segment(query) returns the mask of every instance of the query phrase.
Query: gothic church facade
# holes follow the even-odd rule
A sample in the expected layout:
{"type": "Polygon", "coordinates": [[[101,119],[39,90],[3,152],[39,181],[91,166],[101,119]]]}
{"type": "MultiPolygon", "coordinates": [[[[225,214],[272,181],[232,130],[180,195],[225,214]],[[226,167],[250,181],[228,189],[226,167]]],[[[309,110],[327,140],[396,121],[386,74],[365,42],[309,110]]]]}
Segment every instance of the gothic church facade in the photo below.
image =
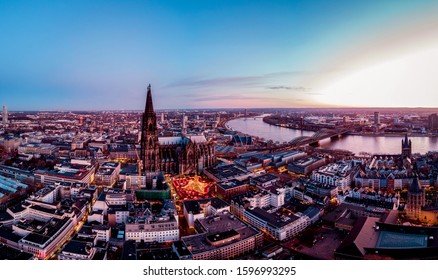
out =
{"type": "Polygon", "coordinates": [[[142,168],[144,172],[150,172],[161,171],[165,173],[180,174],[186,174],[201,173],[203,169],[216,165],[215,146],[213,142],[207,140],[204,135],[200,135],[190,136],[184,135],[173,137],[158,137],[157,119],[152,100],[151,86],[149,85],[147,89],[147,95],[145,109],[142,119],[141,148],[141,152],[142,168]]]}

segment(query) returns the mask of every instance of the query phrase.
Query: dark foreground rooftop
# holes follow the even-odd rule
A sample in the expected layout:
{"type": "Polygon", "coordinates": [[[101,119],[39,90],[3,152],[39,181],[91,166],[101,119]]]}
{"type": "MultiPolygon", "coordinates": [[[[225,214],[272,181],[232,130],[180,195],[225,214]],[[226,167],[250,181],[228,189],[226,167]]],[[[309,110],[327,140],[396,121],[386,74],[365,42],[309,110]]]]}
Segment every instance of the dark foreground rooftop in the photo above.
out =
{"type": "Polygon", "coordinates": [[[32,254],[23,252],[6,246],[2,244],[0,244],[0,260],[29,260],[33,258],[35,256],[32,254]]]}

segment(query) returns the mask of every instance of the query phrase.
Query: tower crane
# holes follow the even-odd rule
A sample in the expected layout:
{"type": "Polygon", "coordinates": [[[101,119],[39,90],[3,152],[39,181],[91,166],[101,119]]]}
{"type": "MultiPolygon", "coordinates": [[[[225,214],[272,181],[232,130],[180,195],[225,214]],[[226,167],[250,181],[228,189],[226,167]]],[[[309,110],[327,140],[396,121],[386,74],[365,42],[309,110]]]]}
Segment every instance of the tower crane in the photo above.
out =
{"type": "Polygon", "coordinates": [[[138,176],[141,177],[142,171],[142,161],[138,153],[137,147],[134,144],[135,150],[136,156],[137,156],[138,172],[138,176]]]}

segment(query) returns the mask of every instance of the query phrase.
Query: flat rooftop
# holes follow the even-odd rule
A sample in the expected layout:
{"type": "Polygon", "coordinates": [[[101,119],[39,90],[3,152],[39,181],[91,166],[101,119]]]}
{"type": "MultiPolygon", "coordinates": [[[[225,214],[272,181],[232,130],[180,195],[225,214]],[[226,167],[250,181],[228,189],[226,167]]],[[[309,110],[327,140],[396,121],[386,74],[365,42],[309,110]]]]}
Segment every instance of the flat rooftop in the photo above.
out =
{"type": "Polygon", "coordinates": [[[318,161],[323,159],[323,157],[317,156],[311,156],[299,160],[292,163],[289,165],[293,165],[302,167],[306,167],[318,161]]]}
{"type": "Polygon", "coordinates": [[[84,178],[87,174],[88,175],[91,169],[87,168],[81,168],[77,167],[79,168],[65,170],[61,169],[51,170],[38,170],[34,173],[36,174],[50,176],[54,176],[62,178],[72,179],[76,179],[80,180],[84,178]]]}
{"type": "Polygon", "coordinates": [[[350,165],[346,163],[331,163],[331,164],[321,167],[317,170],[317,172],[333,176],[336,175],[343,176],[347,175],[347,173],[350,169],[350,165]]]}
{"type": "Polygon", "coordinates": [[[17,242],[23,238],[24,237],[17,235],[19,234],[15,234],[11,227],[1,226],[0,227],[0,237],[10,241],[17,242]]]}
{"type": "Polygon", "coordinates": [[[43,207],[39,205],[32,205],[34,206],[30,206],[30,208],[35,210],[49,214],[54,215],[57,213],[57,209],[43,207]]]}
{"type": "Polygon", "coordinates": [[[9,208],[10,211],[14,213],[18,213],[23,211],[27,208],[24,208],[21,204],[17,204],[17,205],[10,207],[9,208]]]}
{"type": "Polygon", "coordinates": [[[34,194],[41,197],[47,196],[46,195],[55,190],[55,188],[51,186],[47,186],[39,190],[34,194]]]}
{"type": "Polygon", "coordinates": [[[248,199],[259,196],[265,196],[269,194],[266,190],[252,190],[247,192],[233,197],[232,200],[233,202],[238,204],[242,206],[243,205],[247,202],[248,202],[248,199]]]}
{"type": "Polygon", "coordinates": [[[224,212],[220,214],[197,220],[207,232],[201,233],[200,234],[183,237],[181,238],[193,254],[196,254],[208,251],[213,250],[222,246],[211,245],[207,240],[207,236],[229,232],[231,228],[240,235],[240,236],[231,243],[226,243],[225,246],[230,244],[239,242],[248,238],[251,238],[261,233],[260,231],[245,223],[240,220],[233,215],[227,212],[224,212]]]}
{"type": "Polygon", "coordinates": [[[279,179],[280,178],[272,174],[268,173],[266,174],[265,174],[252,178],[252,180],[262,184],[267,182],[279,179]]]}
{"type": "Polygon", "coordinates": [[[5,212],[0,212],[0,224],[2,224],[2,222],[9,221],[11,221],[13,218],[9,213],[5,212]]]}
{"type": "Polygon", "coordinates": [[[218,182],[217,185],[223,189],[226,190],[232,189],[238,187],[245,185],[243,182],[236,179],[232,179],[224,182],[218,182]]]}
{"type": "Polygon", "coordinates": [[[106,162],[102,164],[101,167],[109,167],[116,168],[121,164],[118,162],[106,162]]]}
{"type": "Polygon", "coordinates": [[[42,228],[34,232],[29,234],[25,237],[22,239],[25,240],[38,244],[42,245],[44,244],[55,235],[59,232],[59,231],[70,219],[66,217],[67,218],[59,219],[53,218],[46,223],[42,228]]]}
{"type": "Polygon", "coordinates": [[[293,222],[298,219],[299,219],[299,217],[293,214],[287,216],[283,215],[278,215],[275,213],[270,213],[258,207],[254,207],[256,208],[250,208],[246,209],[246,211],[260,219],[267,222],[271,226],[276,228],[280,228],[289,224],[293,222]]]}
{"type": "Polygon", "coordinates": [[[24,240],[41,245],[45,244],[51,237],[46,236],[41,234],[33,233],[31,233],[24,238],[22,239],[24,240]]]}
{"type": "Polygon", "coordinates": [[[178,258],[171,248],[166,248],[146,249],[138,249],[138,247],[136,252],[137,256],[137,260],[178,260],[178,258]]]}
{"type": "Polygon", "coordinates": [[[0,244],[0,260],[29,260],[33,258],[33,254],[28,253],[5,246],[7,245],[0,244]]]}
{"type": "Polygon", "coordinates": [[[89,249],[90,251],[91,247],[91,244],[86,242],[83,242],[75,240],[70,240],[66,245],[63,250],[63,252],[67,252],[69,253],[87,256],[90,255],[89,249]]]}
{"type": "Polygon", "coordinates": [[[33,173],[30,171],[24,170],[17,168],[9,166],[4,165],[0,165],[0,170],[2,170],[16,173],[17,174],[22,174],[28,176],[33,176],[33,173]]]}
{"type": "Polygon", "coordinates": [[[187,256],[192,254],[190,252],[186,246],[183,241],[179,240],[173,242],[173,246],[178,254],[181,256],[187,256]]]}
{"type": "Polygon", "coordinates": [[[240,168],[232,164],[229,165],[219,166],[212,168],[208,168],[207,170],[221,181],[223,181],[239,176],[248,175],[252,173],[248,171],[240,168]]]}
{"type": "Polygon", "coordinates": [[[0,189],[5,190],[5,191],[14,193],[16,192],[18,188],[27,188],[27,185],[13,179],[8,178],[0,175],[0,189]]]}
{"type": "Polygon", "coordinates": [[[126,164],[121,167],[120,172],[121,175],[125,175],[138,174],[138,165],[136,164],[126,164]]]}
{"type": "Polygon", "coordinates": [[[385,231],[381,231],[375,248],[426,248],[428,245],[428,236],[420,234],[411,234],[395,232],[385,231]]]}
{"type": "Polygon", "coordinates": [[[114,173],[116,169],[117,168],[109,167],[100,167],[97,172],[96,175],[110,175],[114,173]]]}
{"type": "Polygon", "coordinates": [[[216,209],[220,209],[228,206],[229,204],[223,200],[220,199],[216,197],[212,197],[214,198],[210,198],[195,200],[187,200],[183,201],[184,208],[188,211],[186,212],[191,212],[194,214],[199,214],[202,208],[203,208],[202,205],[209,204],[216,209]]]}
{"type": "Polygon", "coordinates": [[[229,230],[224,232],[222,232],[211,234],[206,236],[206,239],[211,242],[216,242],[227,239],[231,237],[234,237],[239,235],[239,234],[236,230],[232,229],[229,230]]]}

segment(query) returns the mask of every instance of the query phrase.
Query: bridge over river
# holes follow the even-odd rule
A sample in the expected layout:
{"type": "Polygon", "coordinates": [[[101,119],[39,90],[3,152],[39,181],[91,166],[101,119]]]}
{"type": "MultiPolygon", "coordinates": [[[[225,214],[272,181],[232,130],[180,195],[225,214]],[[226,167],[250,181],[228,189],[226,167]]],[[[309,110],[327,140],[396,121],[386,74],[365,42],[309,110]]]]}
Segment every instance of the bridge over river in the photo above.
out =
{"type": "MultiPolygon", "coordinates": [[[[227,126],[235,131],[280,143],[285,143],[275,150],[287,150],[300,147],[307,145],[314,145],[319,143],[319,148],[337,150],[347,150],[357,154],[364,152],[372,154],[396,154],[401,152],[401,140],[405,137],[396,135],[386,136],[377,136],[351,135],[346,129],[349,127],[339,127],[328,129],[322,129],[316,132],[307,131],[277,126],[264,123],[262,118],[253,119],[255,118],[248,117],[247,119],[243,118],[235,119],[227,122],[227,126]],[[322,140],[338,137],[344,135],[335,141],[322,140]]],[[[438,151],[438,137],[432,137],[408,136],[412,143],[412,152],[424,154],[430,151],[438,151]]],[[[351,131],[354,131],[355,127],[351,127],[351,131]]],[[[265,148],[263,150],[270,150],[265,148]]]]}
{"type": "Polygon", "coordinates": [[[353,131],[353,129],[351,128],[342,128],[340,129],[322,129],[314,133],[313,135],[309,136],[300,136],[295,138],[288,142],[288,146],[293,147],[298,147],[306,145],[310,145],[314,146],[318,145],[319,141],[330,138],[332,139],[341,137],[343,135],[353,131]]]}

